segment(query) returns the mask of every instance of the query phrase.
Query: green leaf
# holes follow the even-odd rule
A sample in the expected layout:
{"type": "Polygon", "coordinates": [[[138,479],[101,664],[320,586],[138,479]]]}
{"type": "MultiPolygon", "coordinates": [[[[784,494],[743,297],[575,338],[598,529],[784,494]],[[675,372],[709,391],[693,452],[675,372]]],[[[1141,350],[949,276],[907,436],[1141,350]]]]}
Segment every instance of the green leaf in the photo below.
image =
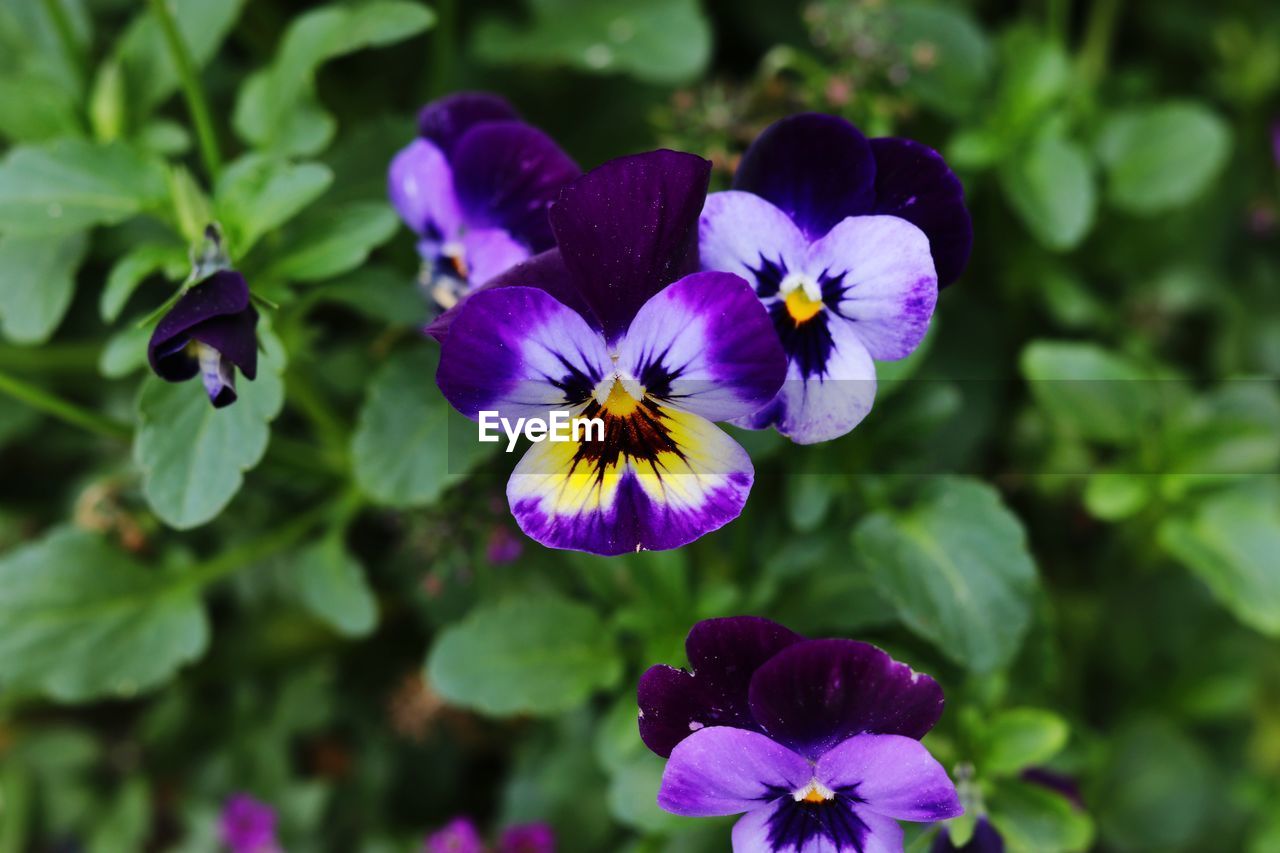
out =
{"type": "Polygon", "coordinates": [[[147,364],[147,348],[152,329],[146,326],[138,326],[136,322],[128,322],[110,337],[99,356],[98,369],[102,376],[111,379],[121,378],[134,372],[147,364]]]}
{"type": "Polygon", "coordinates": [[[40,147],[24,146],[11,150],[0,167],[0,230],[8,234],[34,234],[76,231],[95,225],[117,224],[163,203],[167,196],[163,166],[161,162],[123,143],[100,145],[77,139],[62,139],[40,147]]]}
{"type": "Polygon", "coordinates": [[[89,114],[94,137],[99,143],[109,143],[121,138],[125,130],[126,116],[125,112],[127,99],[124,77],[120,65],[115,61],[108,59],[100,65],[94,83],[89,106],[89,114]]]}
{"type": "Polygon", "coordinates": [[[1280,510],[1280,482],[1273,477],[1205,496],[1189,513],[1164,519],[1159,529],[1158,539],[1163,548],[1202,579],[1218,599],[1242,622],[1270,636],[1280,636],[1280,510]]]}
{"type": "Polygon", "coordinates": [[[76,272],[88,247],[87,235],[81,231],[63,234],[25,236],[14,234],[0,236],[0,327],[8,339],[20,344],[36,344],[45,342],[59,325],[69,306],[74,293],[76,272]]]}
{"type": "Polygon", "coordinates": [[[441,634],[429,656],[426,670],[431,684],[448,701],[492,715],[529,714],[556,714],[579,706],[596,691],[613,686],[622,675],[622,663],[608,630],[591,608],[548,594],[509,599],[480,607],[441,634]]]}
{"type": "Polygon", "coordinates": [[[285,389],[280,375],[284,364],[283,353],[271,338],[259,333],[268,350],[260,356],[257,380],[237,379],[238,401],[223,409],[213,409],[198,379],[183,383],[169,383],[151,376],[145,383],[138,403],[139,425],[134,442],[134,457],[143,472],[143,492],[153,511],[169,526],[184,529],[200,526],[216,517],[241,487],[244,471],[255,467],[265,453],[270,434],[269,423],[280,413],[285,389]]]}
{"type": "Polygon", "coordinates": [[[1108,521],[1117,521],[1131,517],[1146,507],[1154,496],[1154,483],[1151,475],[1119,471],[1100,471],[1089,476],[1082,498],[1087,510],[1096,518],[1108,521]]]}
{"type": "Polygon", "coordinates": [[[668,85],[690,82],[701,74],[710,60],[712,31],[696,0],[650,0],[641,8],[629,0],[529,0],[533,23],[523,30],[498,19],[483,20],[475,33],[473,47],[480,60],[495,64],[530,63],[567,66],[592,73],[625,73],[647,82],[668,85]]]}
{"type": "Polygon", "coordinates": [[[996,490],[976,481],[947,477],[930,482],[919,501],[908,512],[871,514],[856,527],[854,542],[879,592],[894,603],[903,622],[914,632],[936,644],[944,654],[976,672],[987,672],[1007,664],[1017,652],[1030,621],[1032,599],[1037,583],[1036,568],[1027,550],[1025,533],[1017,517],[1005,509],[996,490]]]}
{"type": "Polygon", "coordinates": [[[982,30],[964,9],[924,2],[900,2],[884,8],[893,23],[889,38],[899,49],[911,72],[904,87],[925,105],[947,116],[961,117],[971,110],[986,87],[993,65],[992,49],[982,30]]]}
{"type": "Polygon", "coordinates": [[[318,281],[348,272],[363,264],[371,251],[391,238],[397,230],[398,220],[391,208],[385,202],[358,202],[324,210],[323,214],[305,222],[299,222],[297,228],[288,237],[284,248],[276,255],[264,274],[269,279],[286,281],[318,281]]]}
{"type": "Polygon", "coordinates": [[[291,590],[297,599],[309,612],[329,625],[340,634],[350,637],[364,637],[375,629],[378,616],[377,602],[366,580],[363,567],[347,550],[340,535],[330,535],[300,552],[285,569],[291,590]]]}
{"type": "Polygon", "coordinates": [[[1027,147],[1006,158],[999,172],[1002,187],[1013,209],[1038,241],[1048,249],[1063,251],[1076,247],[1084,238],[1093,224],[1096,204],[1094,178],[1085,152],[1074,142],[1051,133],[1042,133],[1027,147]]]}
{"type": "Polygon", "coordinates": [[[1091,819],[1062,794],[1044,787],[1022,781],[1006,780],[997,785],[991,799],[990,819],[1002,836],[1011,853],[1070,853],[1087,850],[1093,841],[1094,831],[1091,819]]]}
{"type": "Polygon", "coordinates": [[[1207,107],[1196,102],[1169,102],[1120,112],[1108,118],[1098,138],[1097,151],[1108,178],[1108,199],[1118,208],[1138,215],[1152,215],[1188,204],[1206,191],[1225,166],[1231,147],[1231,133],[1226,123],[1207,107]]]}
{"type": "Polygon", "coordinates": [[[59,83],[37,77],[13,75],[0,77],[0,136],[16,142],[41,142],[58,137],[82,135],[83,128],[74,95],[59,83]]]}
{"type": "Polygon", "coordinates": [[[1002,73],[994,112],[997,135],[1007,140],[1022,141],[1042,123],[1046,115],[1064,100],[1071,86],[1071,62],[1062,45],[1028,26],[1016,26],[1003,35],[1000,46],[1002,73]]]}
{"type": "Polygon", "coordinates": [[[989,722],[984,733],[982,755],[979,768],[984,777],[1007,776],[1016,774],[1029,767],[1045,763],[1059,753],[1066,744],[1070,732],[1067,723],[1059,716],[1049,711],[1032,708],[1018,708],[1000,712],[989,722]]]}
{"type": "Polygon", "coordinates": [[[145,279],[162,270],[169,278],[181,278],[183,268],[188,261],[185,251],[179,246],[171,244],[147,243],[136,247],[120,258],[111,269],[100,297],[99,308],[102,319],[109,324],[115,322],[132,294],[145,279]]]}
{"type": "Polygon", "coordinates": [[[151,796],[146,782],[140,777],[132,778],[116,792],[105,814],[96,818],[88,845],[88,853],[114,853],[121,850],[136,850],[144,847],[150,830],[151,812],[151,796]]]}
{"type": "Polygon", "coordinates": [[[395,355],[370,383],[367,399],[361,410],[352,445],[352,457],[356,481],[364,492],[379,503],[400,508],[434,504],[448,487],[462,480],[476,462],[492,450],[492,446],[478,443],[476,425],[452,409],[430,379],[435,376],[437,357],[433,349],[420,347],[395,355]]]}
{"type": "Polygon", "coordinates": [[[1038,405],[1060,429],[1086,439],[1114,445],[1130,445],[1141,437],[1153,410],[1152,394],[1155,383],[1150,373],[1128,359],[1090,343],[1058,341],[1034,341],[1024,349],[1020,358],[1020,368],[1038,405]]]}
{"type": "MultiPolygon", "coordinates": [[[[169,47],[153,15],[147,10],[137,17],[119,40],[116,54],[124,70],[131,101],[142,115],[148,113],[178,89],[179,77],[169,47]]],[[[220,45],[231,30],[247,0],[166,0],[188,55],[197,70],[212,58],[220,45]]]]}
{"type": "Polygon", "coordinates": [[[273,65],[251,76],[239,92],[232,121],[240,137],[255,147],[283,154],[312,155],[326,147],[334,135],[336,122],[317,101],[313,85],[316,72],[323,63],[358,50],[392,44],[422,32],[435,22],[434,12],[420,4],[395,0],[377,0],[357,6],[332,5],[297,16],[287,31],[273,65]]]}
{"type": "Polygon", "coordinates": [[[291,163],[262,154],[251,154],[240,158],[225,169],[219,180],[215,193],[215,212],[224,229],[228,245],[235,257],[244,256],[263,235],[285,224],[321,195],[333,181],[333,173],[320,163],[291,163]]]}
{"type": "Polygon", "coordinates": [[[420,328],[428,321],[427,301],[416,282],[397,271],[382,266],[365,266],[344,277],[318,286],[307,295],[323,300],[344,305],[374,320],[401,327],[420,328]]]}
{"type": "Polygon", "coordinates": [[[35,690],[61,701],[82,701],[115,695],[128,696],[166,682],[181,666],[201,656],[207,644],[208,627],[197,589],[183,583],[182,576],[143,567],[98,536],[60,527],[40,540],[0,558],[0,636],[0,680],[9,690],[35,690]]]}

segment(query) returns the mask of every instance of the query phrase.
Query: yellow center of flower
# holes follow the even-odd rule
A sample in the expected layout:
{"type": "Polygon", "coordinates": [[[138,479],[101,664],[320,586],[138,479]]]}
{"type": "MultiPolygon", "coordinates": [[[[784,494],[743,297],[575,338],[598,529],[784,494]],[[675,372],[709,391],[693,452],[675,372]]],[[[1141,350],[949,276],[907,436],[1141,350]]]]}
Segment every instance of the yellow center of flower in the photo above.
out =
{"type": "Polygon", "coordinates": [[[793,799],[797,802],[804,802],[818,804],[832,800],[835,796],[834,792],[816,779],[812,779],[804,788],[792,792],[793,799]]]}
{"type": "Polygon", "coordinates": [[[820,299],[812,299],[806,292],[804,288],[796,288],[786,295],[785,303],[788,313],[798,327],[815,316],[825,307],[820,299]]]}
{"type": "MultiPolygon", "coordinates": [[[[643,393],[642,389],[625,387],[630,383],[620,378],[614,378],[606,381],[611,383],[607,394],[601,403],[604,413],[617,417],[627,417],[637,410],[643,393]]],[[[599,401],[601,389],[597,389],[596,397],[599,401]]]]}

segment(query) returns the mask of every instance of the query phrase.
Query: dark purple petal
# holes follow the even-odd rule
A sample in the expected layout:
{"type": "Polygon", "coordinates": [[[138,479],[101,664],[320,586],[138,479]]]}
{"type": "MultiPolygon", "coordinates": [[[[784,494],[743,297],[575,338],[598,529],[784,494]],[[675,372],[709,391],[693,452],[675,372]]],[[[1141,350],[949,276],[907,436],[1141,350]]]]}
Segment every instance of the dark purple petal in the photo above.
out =
{"type": "Polygon", "coordinates": [[[977,820],[970,840],[962,847],[955,846],[947,829],[943,828],[937,834],[931,847],[931,853],[1004,853],[1005,847],[1002,836],[984,816],[977,820]]]}
{"type": "Polygon", "coordinates": [[[1070,801],[1073,805],[1082,810],[1086,808],[1077,780],[1072,776],[1046,768],[1033,767],[1023,771],[1021,775],[1022,780],[1045,787],[1058,793],[1070,801]]]}
{"type": "Polygon", "coordinates": [[[869,142],[858,129],[842,118],[818,113],[794,115],[774,123],[755,140],[745,153],[734,179],[734,188],[754,193],[766,199],[789,216],[811,240],[820,237],[846,217],[870,212],[875,201],[874,189],[876,165],[869,142]]]}
{"type": "Polygon", "coordinates": [[[196,359],[186,351],[187,344],[194,338],[217,350],[230,362],[240,368],[248,379],[256,377],[257,347],[255,333],[258,312],[250,305],[248,285],[242,275],[236,271],[222,270],[190,288],[160,320],[149,341],[148,356],[152,368],[160,377],[169,381],[185,381],[200,371],[196,359]]]}
{"type": "Polygon", "coordinates": [[[932,822],[954,818],[963,813],[956,788],[946,771],[918,740],[898,735],[860,734],[846,740],[827,751],[817,760],[815,777],[830,790],[856,798],[862,810],[901,820],[932,822]]]}
{"type": "Polygon", "coordinates": [[[548,825],[540,823],[530,823],[511,827],[503,832],[499,842],[497,853],[555,853],[556,847],[554,830],[548,825]]]}
{"type": "Polygon", "coordinates": [[[259,316],[255,308],[251,305],[239,313],[210,319],[191,328],[188,333],[190,337],[218,351],[223,359],[235,365],[248,380],[256,379],[256,370],[259,351],[255,331],[259,316]]]}
{"type": "Polygon", "coordinates": [[[554,242],[546,210],[564,185],[581,174],[579,167],[542,131],[520,122],[502,121],[475,126],[459,138],[450,157],[456,190],[468,223],[471,227],[494,227],[504,229],[534,252],[550,249],[554,242]]]}
{"type": "Polygon", "coordinates": [[[621,337],[642,305],[667,285],[697,269],[697,227],[710,175],[710,162],[696,156],[664,149],[612,160],[568,184],[550,210],[550,220],[565,263],[609,341],[621,337]]]}
{"type": "Polygon", "coordinates": [[[519,115],[509,103],[498,96],[482,92],[461,92],[443,97],[429,103],[422,108],[418,116],[418,124],[420,135],[438,145],[447,157],[451,157],[454,146],[458,139],[474,126],[482,123],[496,121],[519,120],[519,115]]]}
{"type": "Polygon", "coordinates": [[[393,205],[404,222],[417,233],[435,244],[454,238],[460,229],[462,217],[455,194],[452,171],[443,153],[431,142],[419,139],[409,144],[394,157],[388,171],[388,195],[393,205]]]}
{"type": "Polygon", "coordinates": [[[967,263],[972,246],[973,232],[970,216],[965,205],[963,188],[959,180],[936,151],[920,143],[908,139],[880,138],[870,142],[876,165],[874,212],[901,217],[920,228],[929,239],[939,286],[945,286],[958,278],[967,263]]]}
{"type": "Polygon", "coordinates": [[[801,636],[770,620],[749,616],[703,620],[693,626],[686,641],[686,651],[692,673],[665,666],[651,667],[640,679],[637,697],[641,712],[639,726],[642,739],[651,750],[667,758],[677,743],[704,727],[721,726],[755,729],[748,702],[748,688],[752,674],[766,661],[781,650],[803,640],[801,636]]]}
{"type": "Polygon", "coordinates": [[[754,810],[779,797],[804,787],[812,777],[812,768],[803,758],[760,733],[728,727],[714,727],[701,730],[683,741],[674,749],[664,771],[658,798],[659,806],[670,813],[693,817],[725,816],[754,810]]]}
{"type": "Polygon", "coordinates": [[[749,690],[750,705],[755,722],[774,739],[813,759],[856,734],[867,733],[900,735],[919,739],[932,728],[942,713],[944,700],[941,688],[932,678],[896,661],[877,647],[849,639],[809,640],[784,649],[762,665],[752,677],[749,690]]]}

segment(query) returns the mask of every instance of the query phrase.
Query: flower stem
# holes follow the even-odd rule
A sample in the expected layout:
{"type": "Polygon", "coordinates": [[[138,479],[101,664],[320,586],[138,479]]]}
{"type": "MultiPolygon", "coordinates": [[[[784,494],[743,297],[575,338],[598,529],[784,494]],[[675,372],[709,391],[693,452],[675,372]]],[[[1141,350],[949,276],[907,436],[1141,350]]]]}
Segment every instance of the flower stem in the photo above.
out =
{"type": "Polygon", "coordinates": [[[1107,69],[1113,37],[1121,6],[1123,0],[1094,0],[1089,16],[1078,61],[1079,72],[1087,87],[1091,90],[1100,82],[1107,69]]]}
{"type": "Polygon", "coordinates": [[[37,410],[70,424],[109,438],[126,441],[130,439],[133,431],[129,425],[97,413],[50,393],[39,387],[4,373],[0,371],[0,392],[37,410]]]}
{"type": "Polygon", "coordinates": [[[211,181],[216,181],[221,169],[221,158],[208,104],[196,74],[188,51],[171,13],[164,0],[149,0],[150,6],[166,41],[180,79],[181,85],[195,129],[205,169],[211,181]]]}
{"type": "Polygon", "coordinates": [[[437,18],[432,39],[434,61],[431,66],[431,76],[429,90],[432,97],[438,97],[448,92],[452,87],[454,72],[454,53],[458,36],[457,29],[457,5],[455,0],[438,0],[434,5],[437,18]]]}

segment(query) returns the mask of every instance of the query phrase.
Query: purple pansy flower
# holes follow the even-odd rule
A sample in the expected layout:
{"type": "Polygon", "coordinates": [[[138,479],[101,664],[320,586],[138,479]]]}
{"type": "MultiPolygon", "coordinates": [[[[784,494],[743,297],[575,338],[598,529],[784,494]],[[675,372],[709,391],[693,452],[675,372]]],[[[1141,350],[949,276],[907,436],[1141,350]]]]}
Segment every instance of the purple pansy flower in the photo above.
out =
{"type": "Polygon", "coordinates": [[[239,272],[224,269],[216,272],[188,289],[158,323],[149,341],[148,358],[152,369],[162,379],[172,382],[186,381],[199,374],[214,408],[221,408],[236,402],[235,368],[251,381],[256,377],[258,349],[255,331],[259,315],[251,303],[247,282],[239,272]]]}
{"type": "Polygon", "coordinates": [[[219,839],[233,853],[274,853],[279,850],[275,833],[276,816],[272,808],[241,792],[229,798],[224,805],[219,822],[219,839]]]}
{"type": "Polygon", "coordinates": [[[424,261],[424,280],[433,298],[442,308],[450,308],[461,295],[517,263],[554,245],[545,210],[564,183],[581,173],[577,166],[546,134],[522,122],[509,104],[496,96],[480,93],[460,93],[430,103],[419,113],[419,137],[395,156],[389,169],[388,184],[390,199],[404,221],[420,236],[418,247],[424,261]]]}
{"type": "Polygon", "coordinates": [[[489,410],[512,423],[529,416],[547,419],[553,410],[604,422],[604,440],[537,443],[519,462],[507,485],[508,502],[522,531],[544,545],[611,555],[637,550],[675,548],[725,524],[740,514],[755,475],[747,452],[712,423],[749,415],[773,398],[785,375],[785,358],[766,313],[746,281],[730,273],[696,272],[697,224],[709,176],[708,162],[691,154],[657,151],[613,160],[567,185],[549,212],[558,247],[494,279],[430,329],[444,339],[437,380],[449,403],[472,419],[489,410]]]}
{"type": "Polygon", "coordinates": [[[467,817],[457,817],[425,839],[423,853],[484,853],[484,844],[474,823],[467,817]]]}
{"type": "Polygon", "coordinates": [[[888,853],[903,850],[899,820],[936,821],[958,816],[963,811],[951,778],[918,741],[942,714],[943,696],[937,683],[870,645],[850,640],[808,640],[769,620],[749,616],[702,621],[692,628],[686,645],[692,673],[660,665],[645,672],[638,687],[641,738],[657,754],[669,757],[658,796],[659,806],[672,813],[689,816],[744,815],[733,828],[733,849],[739,853],[818,853],[888,853]]]}
{"type": "Polygon", "coordinates": [[[554,832],[550,826],[540,823],[532,823],[509,827],[503,832],[499,841],[498,853],[555,853],[556,848],[554,832]]]}
{"type": "Polygon", "coordinates": [[[936,151],[906,139],[866,139],[852,124],[838,117],[804,113],[773,124],[749,147],[736,174],[733,190],[710,195],[703,213],[699,235],[703,269],[735,272],[750,281],[767,308],[789,360],[788,380],[769,406],[738,422],[753,429],[773,426],[799,444],[831,440],[852,430],[870,410],[876,390],[874,360],[898,360],[913,352],[927,330],[940,286],[955,280],[967,262],[973,234],[960,183],[936,151]]]}

